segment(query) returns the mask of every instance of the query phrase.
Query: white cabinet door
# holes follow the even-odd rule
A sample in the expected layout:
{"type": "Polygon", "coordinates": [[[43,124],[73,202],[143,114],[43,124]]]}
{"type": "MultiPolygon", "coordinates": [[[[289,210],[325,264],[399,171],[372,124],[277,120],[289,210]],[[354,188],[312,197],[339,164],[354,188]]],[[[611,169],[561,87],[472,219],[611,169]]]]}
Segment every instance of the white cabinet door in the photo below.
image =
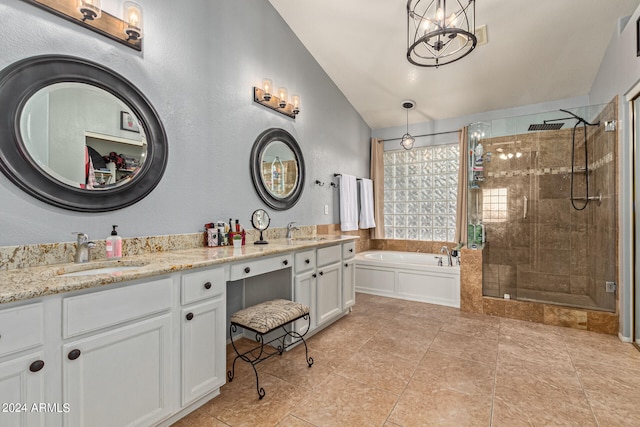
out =
{"type": "Polygon", "coordinates": [[[44,426],[44,409],[41,413],[38,405],[35,410],[33,406],[45,402],[44,391],[44,365],[37,362],[44,360],[41,351],[32,354],[0,363],[0,406],[0,426],[5,427],[18,427],[44,426]]]}
{"type": "Polygon", "coordinates": [[[343,285],[343,304],[342,308],[344,310],[355,305],[355,260],[351,260],[343,263],[343,271],[342,275],[343,285]]]}
{"type": "Polygon", "coordinates": [[[218,298],[184,308],[181,312],[182,330],[182,405],[185,406],[200,397],[224,385],[226,380],[226,301],[224,294],[218,298]]]}
{"type": "Polygon", "coordinates": [[[294,281],[294,301],[308,306],[310,310],[310,315],[309,320],[301,319],[294,322],[294,330],[301,334],[305,333],[307,330],[307,325],[309,325],[309,331],[315,330],[316,322],[316,306],[315,295],[316,279],[317,273],[313,270],[305,273],[296,275],[294,281]]]}
{"type": "Polygon", "coordinates": [[[171,411],[170,397],[171,387],[171,314],[166,314],[101,333],[63,345],[63,401],[70,404],[70,412],[64,415],[64,425],[69,427],[84,426],[100,427],[129,426],[144,426],[151,425],[168,415],[171,411]]]}
{"type": "Polygon", "coordinates": [[[317,311],[316,316],[317,326],[323,325],[342,312],[342,281],[341,272],[342,274],[341,262],[318,268],[316,281],[317,295],[317,311]]]}

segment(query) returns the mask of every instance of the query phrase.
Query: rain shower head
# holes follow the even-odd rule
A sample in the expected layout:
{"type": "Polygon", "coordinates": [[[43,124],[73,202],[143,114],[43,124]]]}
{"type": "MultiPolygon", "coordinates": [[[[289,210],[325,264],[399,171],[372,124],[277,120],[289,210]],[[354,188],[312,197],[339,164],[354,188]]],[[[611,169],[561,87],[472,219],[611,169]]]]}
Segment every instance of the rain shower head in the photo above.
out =
{"type": "Polygon", "coordinates": [[[528,130],[529,131],[539,131],[554,130],[558,130],[562,128],[564,124],[563,122],[549,123],[544,122],[546,123],[540,124],[530,124],[528,130]]]}

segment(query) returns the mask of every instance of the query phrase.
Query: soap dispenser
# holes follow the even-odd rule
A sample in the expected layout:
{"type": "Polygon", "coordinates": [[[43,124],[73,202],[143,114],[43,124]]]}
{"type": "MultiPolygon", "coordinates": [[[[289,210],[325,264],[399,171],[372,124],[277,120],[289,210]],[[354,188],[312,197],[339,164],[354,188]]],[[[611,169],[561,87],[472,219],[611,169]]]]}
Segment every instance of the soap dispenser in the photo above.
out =
{"type": "Polygon", "coordinates": [[[122,239],[117,233],[116,228],[119,225],[112,225],[113,229],[110,236],[106,240],[106,253],[107,259],[117,259],[121,258],[122,254],[122,239]]]}

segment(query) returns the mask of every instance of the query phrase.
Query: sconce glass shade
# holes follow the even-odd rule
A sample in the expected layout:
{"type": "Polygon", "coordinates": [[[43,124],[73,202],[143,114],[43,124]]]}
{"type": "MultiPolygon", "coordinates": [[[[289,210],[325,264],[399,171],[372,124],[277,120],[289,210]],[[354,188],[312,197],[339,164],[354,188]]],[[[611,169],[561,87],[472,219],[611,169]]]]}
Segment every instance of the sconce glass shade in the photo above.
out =
{"type": "Polygon", "coordinates": [[[101,17],[101,0],[77,0],[77,10],[81,13],[83,17],[82,21],[89,20],[93,20],[97,19],[101,17]]]}
{"type": "Polygon", "coordinates": [[[279,104],[278,104],[280,108],[285,108],[288,102],[288,99],[287,90],[285,87],[281,87],[278,91],[279,104]]]}
{"type": "Polygon", "coordinates": [[[142,9],[136,2],[126,1],[123,4],[122,18],[125,23],[124,31],[130,40],[138,40],[143,38],[143,16],[142,9]]]}
{"type": "Polygon", "coordinates": [[[407,133],[408,134],[403,135],[400,145],[406,150],[409,150],[413,148],[415,141],[415,140],[411,135],[407,133]]]}
{"type": "Polygon", "coordinates": [[[292,112],[296,115],[300,113],[300,97],[297,95],[293,95],[292,98],[293,109],[292,112]]]}
{"type": "Polygon", "coordinates": [[[264,78],[262,88],[264,92],[263,96],[263,100],[266,101],[270,101],[272,96],[273,84],[272,80],[267,78],[264,78]]]}

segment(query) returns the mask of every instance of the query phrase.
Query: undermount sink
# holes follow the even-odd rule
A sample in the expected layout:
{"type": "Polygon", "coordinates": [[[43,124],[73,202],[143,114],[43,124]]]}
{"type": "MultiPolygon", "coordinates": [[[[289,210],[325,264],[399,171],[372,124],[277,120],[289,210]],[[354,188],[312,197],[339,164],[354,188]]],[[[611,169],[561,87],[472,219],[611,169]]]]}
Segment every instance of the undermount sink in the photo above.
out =
{"type": "Polygon", "coordinates": [[[64,277],[82,276],[104,274],[116,274],[127,271],[139,269],[147,264],[139,264],[133,265],[129,264],[127,265],[117,265],[111,266],[95,267],[87,266],[87,269],[83,269],[69,272],[64,272],[58,273],[59,276],[64,277]]]}
{"type": "Polygon", "coordinates": [[[311,236],[307,237],[299,237],[291,239],[294,241],[319,241],[326,240],[326,238],[324,237],[320,237],[311,236]]]}

